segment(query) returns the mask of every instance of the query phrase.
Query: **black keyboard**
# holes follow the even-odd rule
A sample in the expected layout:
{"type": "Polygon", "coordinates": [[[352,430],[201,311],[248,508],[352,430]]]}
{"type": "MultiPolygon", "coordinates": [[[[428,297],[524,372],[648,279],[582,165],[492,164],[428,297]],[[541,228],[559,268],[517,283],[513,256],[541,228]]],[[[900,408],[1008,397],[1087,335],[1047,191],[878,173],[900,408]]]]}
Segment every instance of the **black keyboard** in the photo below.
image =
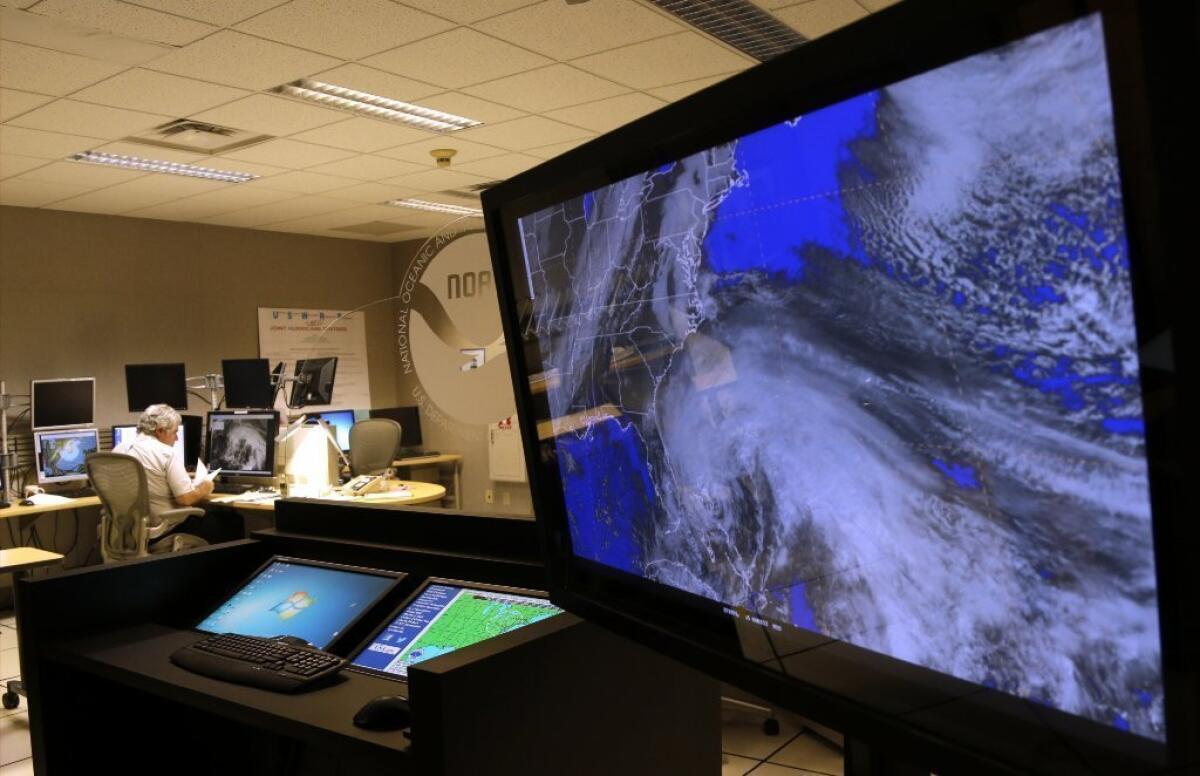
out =
{"type": "Polygon", "coordinates": [[[311,647],[298,646],[273,639],[245,636],[227,633],[210,636],[176,651],[170,657],[173,663],[196,673],[231,682],[284,693],[298,692],[337,674],[346,663],[344,659],[311,647]]]}
{"type": "Polygon", "coordinates": [[[214,483],[214,488],[213,492],[216,494],[231,494],[238,495],[246,493],[255,488],[255,486],[241,483],[218,482],[214,483]]]}
{"type": "Polygon", "coordinates": [[[95,490],[89,487],[83,487],[81,488],[55,491],[54,494],[62,497],[74,499],[93,497],[97,495],[95,490]]]}

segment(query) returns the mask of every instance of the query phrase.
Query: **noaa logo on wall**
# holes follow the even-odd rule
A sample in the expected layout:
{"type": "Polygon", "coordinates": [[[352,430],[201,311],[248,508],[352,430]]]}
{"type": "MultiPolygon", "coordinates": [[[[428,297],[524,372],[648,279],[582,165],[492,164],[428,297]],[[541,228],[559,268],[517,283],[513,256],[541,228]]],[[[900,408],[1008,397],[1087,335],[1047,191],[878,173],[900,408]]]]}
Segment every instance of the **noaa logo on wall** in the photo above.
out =
{"type": "Polygon", "coordinates": [[[483,426],[513,413],[514,401],[486,234],[481,230],[438,236],[414,256],[405,272],[398,293],[397,337],[402,374],[418,379],[412,394],[428,419],[463,436],[469,431],[454,425],[483,426]]]}

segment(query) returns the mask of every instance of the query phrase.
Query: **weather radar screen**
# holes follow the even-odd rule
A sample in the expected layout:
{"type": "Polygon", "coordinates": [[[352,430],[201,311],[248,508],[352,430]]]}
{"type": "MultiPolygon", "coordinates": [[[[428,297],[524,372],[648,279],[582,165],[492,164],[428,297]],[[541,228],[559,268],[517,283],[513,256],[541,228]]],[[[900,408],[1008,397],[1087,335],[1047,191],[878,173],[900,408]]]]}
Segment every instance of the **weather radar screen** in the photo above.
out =
{"type": "Polygon", "coordinates": [[[1143,413],[1122,192],[1101,20],[1094,14],[810,112],[522,216],[519,224],[540,372],[545,390],[574,557],[704,598],[770,622],[807,630],[1150,738],[1165,739],[1164,696],[1143,413]]]}

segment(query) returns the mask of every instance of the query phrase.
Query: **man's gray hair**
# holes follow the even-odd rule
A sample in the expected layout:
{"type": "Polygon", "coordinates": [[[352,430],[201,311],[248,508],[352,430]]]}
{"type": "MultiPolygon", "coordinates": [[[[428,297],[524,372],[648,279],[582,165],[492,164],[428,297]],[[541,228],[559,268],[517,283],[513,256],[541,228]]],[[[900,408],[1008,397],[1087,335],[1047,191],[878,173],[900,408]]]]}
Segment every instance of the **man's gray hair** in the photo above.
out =
{"type": "Polygon", "coordinates": [[[154,436],[159,431],[168,431],[179,426],[181,422],[181,416],[174,408],[165,404],[155,404],[148,407],[141,415],[138,422],[138,432],[154,436]]]}

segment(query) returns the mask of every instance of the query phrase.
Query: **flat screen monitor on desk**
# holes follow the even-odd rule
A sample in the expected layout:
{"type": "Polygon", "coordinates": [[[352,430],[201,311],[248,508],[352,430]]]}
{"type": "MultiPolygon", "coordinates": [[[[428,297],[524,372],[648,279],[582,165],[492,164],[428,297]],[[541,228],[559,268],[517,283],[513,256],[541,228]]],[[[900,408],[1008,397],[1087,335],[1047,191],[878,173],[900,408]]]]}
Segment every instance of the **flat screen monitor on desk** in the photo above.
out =
{"type": "Polygon", "coordinates": [[[392,679],[406,680],[409,666],[472,645],[558,614],[563,611],[546,600],[546,593],[431,578],[395,611],[382,627],[366,639],[351,658],[352,666],[364,672],[392,679]]]}
{"type": "Polygon", "coordinates": [[[95,377],[31,381],[31,424],[34,429],[44,429],[91,425],[94,421],[95,377]]]}
{"type": "Polygon", "coordinates": [[[403,578],[403,574],[371,569],[276,556],[259,569],[241,586],[196,626],[198,630],[215,633],[233,633],[256,637],[292,636],[301,638],[318,648],[324,649],[363,615],[403,578]]]}
{"type": "Polygon", "coordinates": [[[384,418],[393,420],[400,424],[402,431],[401,444],[402,448],[416,448],[422,444],[419,409],[415,406],[389,408],[370,409],[370,418],[384,418]]]}
{"type": "Polygon", "coordinates": [[[278,428],[278,414],[273,411],[223,411],[208,413],[208,429],[206,449],[207,463],[210,470],[223,469],[226,474],[248,476],[269,477],[274,474],[275,452],[275,439],[278,428]]]}
{"type": "Polygon", "coordinates": [[[128,406],[130,412],[141,412],[153,404],[166,404],[178,410],[187,410],[186,372],[184,363],[164,363],[162,364],[131,364],[125,366],[128,406]]]}
{"type": "Polygon", "coordinates": [[[297,380],[291,393],[291,407],[299,407],[318,405],[327,405],[333,403],[333,390],[338,357],[324,357],[296,361],[294,369],[294,376],[297,380]]]}
{"type": "Polygon", "coordinates": [[[318,413],[307,414],[308,421],[314,423],[318,420],[323,420],[328,423],[337,441],[339,447],[344,453],[350,450],[349,437],[350,430],[355,422],[355,410],[335,410],[318,413]]]}
{"type": "Polygon", "coordinates": [[[94,429],[76,429],[59,431],[40,431],[34,433],[34,441],[38,483],[42,484],[79,481],[88,479],[85,464],[86,455],[99,451],[98,431],[94,429]]]}
{"type": "Polygon", "coordinates": [[[272,404],[273,390],[268,359],[223,359],[222,365],[225,405],[228,409],[269,408],[272,404]]]}

